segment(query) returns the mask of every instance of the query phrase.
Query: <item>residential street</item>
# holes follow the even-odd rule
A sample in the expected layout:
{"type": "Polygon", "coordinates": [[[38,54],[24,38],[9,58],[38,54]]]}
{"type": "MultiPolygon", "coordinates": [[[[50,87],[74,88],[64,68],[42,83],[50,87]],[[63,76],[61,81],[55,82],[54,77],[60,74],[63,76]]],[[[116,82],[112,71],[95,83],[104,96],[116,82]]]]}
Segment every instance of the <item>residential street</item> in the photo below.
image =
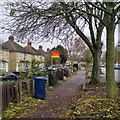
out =
{"type": "Polygon", "coordinates": [[[85,71],[78,71],[78,74],[76,75],[74,75],[70,77],[66,80],[61,82],[58,86],[53,89],[53,91],[50,91],[49,95],[46,95],[46,97],[45,101],[49,102],[48,103],[48,106],[44,107],[40,110],[33,113],[26,117],[37,118],[59,118],[60,116],[68,106],[68,101],[72,98],[78,87],[84,83],[84,82],[88,82],[87,81],[85,78],[85,71]]]}
{"type": "Polygon", "coordinates": [[[116,82],[120,82],[120,70],[115,70],[115,78],[116,82]]]}
{"type": "MultiPolygon", "coordinates": [[[[64,115],[65,111],[69,106],[69,102],[73,97],[77,91],[80,85],[84,84],[85,83],[89,82],[89,79],[86,79],[85,76],[86,70],[85,72],[83,68],[82,70],[77,72],[78,73],[74,75],[69,77],[65,80],[59,83],[52,91],[48,91],[46,94],[46,96],[45,100],[47,103],[47,105],[42,107],[42,108],[36,111],[30,111],[29,115],[23,117],[27,118],[61,118],[61,115],[64,115]]],[[[117,77],[120,75],[119,72],[120,70],[115,70],[116,82],[118,79],[118,82],[120,77],[117,77]]],[[[101,74],[100,78],[101,82],[105,82],[105,74],[101,74]]],[[[102,72],[105,73],[105,68],[102,68],[102,72]]],[[[0,91],[2,91],[1,89],[0,91]]],[[[1,99],[0,102],[1,103],[1,99]]],[[[1,107],[1,104],[0,105],[1,107]]]]}
{"type": "MultiPolygon", "coordinates": [[[[116,82],[120,82],[120,70],[116,70],[115,68],[115,80],[116,82]]],[[[106,68],[101,68],[101,69],[104,74],[103,76],[104,76],[106,72],[106,68]]]]}
{"type": "MultiPolygon", "coordinates": [[[[47,95],[46,96],[45,102],[46,101],[48,102],[48,106],[44,107],[40,110],[33,113],[26,117],[37,118],[60,118],[60,117],[64,112],[64,111],[69,105],[68,106],[68,101],[72,98],[78,87],[84,83],[84,82],[88,82],[89,80],[90,79],[85,79],[85,71],[83,70],[81,71],[79,71],[77,75],[72,75],[74,76],[70,77],[66,80],[62,82],[56,87],[47,95]]],[[[105,74],[101,74],[101,81],[105,82],[105,74]]],[[[116,79],[117,81],[118,79],[118,74],[116,73],[120,71],[115,71],[116,79]]],[[[104,71],[105,73],[105,69],[101,69],[104,71]]]]}

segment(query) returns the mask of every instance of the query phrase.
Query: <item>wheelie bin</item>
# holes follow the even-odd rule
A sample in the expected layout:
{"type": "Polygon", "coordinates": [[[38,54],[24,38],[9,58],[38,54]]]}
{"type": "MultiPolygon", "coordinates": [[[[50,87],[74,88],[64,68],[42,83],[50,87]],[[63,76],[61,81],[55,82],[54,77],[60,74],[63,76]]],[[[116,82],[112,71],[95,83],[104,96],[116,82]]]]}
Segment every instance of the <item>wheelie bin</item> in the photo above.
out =
{"type": "Polygon", "coordinates": [[[46,91],[46,84],[47,78],[43,77],[33,77],[33,78],[35,81],[35,97],[39,99],[44,100],[45,99],[46,91]]]}

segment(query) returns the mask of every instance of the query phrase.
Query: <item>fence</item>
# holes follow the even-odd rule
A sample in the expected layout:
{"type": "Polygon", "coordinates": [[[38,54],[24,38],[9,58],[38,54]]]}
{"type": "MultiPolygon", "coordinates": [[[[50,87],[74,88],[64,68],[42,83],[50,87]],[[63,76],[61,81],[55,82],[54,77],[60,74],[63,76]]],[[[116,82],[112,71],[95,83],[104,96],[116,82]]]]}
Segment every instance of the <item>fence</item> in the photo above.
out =
{"type": "Polygon", "coordinates": [[[24,92],[24,89],[26,89],[28,94],[34,95],[34,89],[33,80],[23,81],[25,80],[17,80],[19,81],[14,81],[8,84],[4,83],[2,85],[2,108],[3,110],[7,108],[8,108],[9,104],[9,102],[18,103],[21,101],[21,95],[23,90],[24,92]]]}
{"type": "Polygon", "coordinates": [[[33,79],[30,79],[26,80],[21,80],[22,82],[22,88],[24,91],[25,89],[27,94],[32,94],[30,95],[34,96],[34,91],[35,93],[34,88],[34,80],[33,79]]]}
{"type": "Polygon", "coordinates": [[[9,103],[9,102],[18,103],[20,102],[20,90],[19,83],[16,81],[13,82],[9,84],[7,84],[3,83],[2,86],[2,109],[6,109],[8,107],[9,103]]]}

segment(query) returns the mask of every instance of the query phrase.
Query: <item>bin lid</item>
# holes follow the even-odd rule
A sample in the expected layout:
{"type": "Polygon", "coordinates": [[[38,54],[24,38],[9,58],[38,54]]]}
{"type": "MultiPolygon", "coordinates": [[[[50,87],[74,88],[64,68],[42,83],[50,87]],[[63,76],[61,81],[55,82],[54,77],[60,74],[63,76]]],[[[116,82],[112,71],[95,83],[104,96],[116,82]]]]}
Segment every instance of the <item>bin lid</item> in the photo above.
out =
{"type": "Polygon", "coordinates": [[[33,77],[34,80],[42,80],[47,81],[47,78],[43,77],[38,77],[40,76],[36,77],[33,77]]]}

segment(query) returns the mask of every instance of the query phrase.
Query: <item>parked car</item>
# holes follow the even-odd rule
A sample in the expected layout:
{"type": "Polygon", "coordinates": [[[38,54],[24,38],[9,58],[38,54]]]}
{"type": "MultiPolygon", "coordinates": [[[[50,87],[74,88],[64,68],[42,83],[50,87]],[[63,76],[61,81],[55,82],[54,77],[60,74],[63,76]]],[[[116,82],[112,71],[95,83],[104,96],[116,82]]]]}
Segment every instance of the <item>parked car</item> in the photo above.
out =
{"type": "Polygon", "coordinates": [[[44,68],[40,69],[40,71],[47,72],[48,71],[47,68],[44,68]]]}
{"type": "Polygon", "coordinates": [[[51,71],[53,68],[53,71],[57,70],[57,65],[53,65],[49,67],[48,66],[48,71],[51,71]]]}
{"type": "Polygon", "coordinates": [[[65,69],[66,70],[64,66],[60,68],[62,69],[61,70],[65,73],[65,69]]]}
{"type": "Polygon", "coordinates": [[[66,74],[66,70],[70,68],[68,66],[64,66],[62,67],[61,68],[62,72],[63,70],[64,76],[66,74]]]}
{"type": "Polygon", "coordinates": [[[105,65],[103,64],[101,64],[101,67],[105,67],[105,65]]]}
{"type": "Polygon", "coordinates": [[[47,72],[48,72],[48,69],[43,67],[40,67],[36,69],[36,71],[47,72]]]}
{"type": "Polygon", "coordinates": [[[120,69],[120,65],[115,65],[114,68],[116,69],[120,69]]]}

